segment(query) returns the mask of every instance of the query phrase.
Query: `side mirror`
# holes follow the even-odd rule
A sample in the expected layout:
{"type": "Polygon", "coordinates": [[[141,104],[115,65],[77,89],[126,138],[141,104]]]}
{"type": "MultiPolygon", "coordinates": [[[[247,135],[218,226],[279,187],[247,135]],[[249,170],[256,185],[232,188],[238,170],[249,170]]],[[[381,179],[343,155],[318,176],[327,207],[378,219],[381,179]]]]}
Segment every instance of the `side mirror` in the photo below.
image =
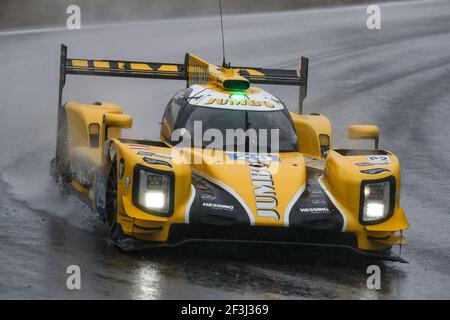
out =
{"type": "Polygon", "coordinates": [[[350,125],[348,128],[348,138],[351,139],[373,139],[375,143],[375,149],[378,149],[379,139],[379,128],[375,125],[350,125]]]}
{"type": "Polygon", "coordinates": [[[131,128],[132,126],[132,118],[130,115],[111,113],[105,113],[103,117],[103,123],[104,123],[106,127],[121,128],[131,128]]]}

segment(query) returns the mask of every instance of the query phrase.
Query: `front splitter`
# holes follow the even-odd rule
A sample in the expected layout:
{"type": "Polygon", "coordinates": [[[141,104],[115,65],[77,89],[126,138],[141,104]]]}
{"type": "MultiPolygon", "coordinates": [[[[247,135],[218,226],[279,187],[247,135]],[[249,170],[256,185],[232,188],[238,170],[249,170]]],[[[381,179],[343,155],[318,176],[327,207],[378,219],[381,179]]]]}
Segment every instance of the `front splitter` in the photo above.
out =
{"type": "Polygon", "coordinates": [[[400,256],[395,254],[390,251],[383,251],[379,252],[362,250],[348,245],[332,244],[323,244],[299,242],[290,242],[246,240],[224,239],[186,239],[176,243],[162,242],[153,242],[145,241],[129,237],[113,240],[113,244],[124,251],[137,251],[154,248],[177,247],[193,243],[201,243],[236,244],[269,245],[299,247],[310,247],[333,248],[339,248],[349,250],[361,256],[374,259],[388,261],[404,263],[409,263],[408,261],[400,256]]]}

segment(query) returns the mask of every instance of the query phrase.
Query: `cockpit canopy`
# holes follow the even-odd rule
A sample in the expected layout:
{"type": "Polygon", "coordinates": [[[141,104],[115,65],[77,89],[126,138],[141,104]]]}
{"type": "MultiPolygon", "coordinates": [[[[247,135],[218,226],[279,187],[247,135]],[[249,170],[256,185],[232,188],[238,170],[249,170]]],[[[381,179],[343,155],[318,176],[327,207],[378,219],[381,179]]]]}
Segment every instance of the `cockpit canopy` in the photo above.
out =
{"type": "Polygon", "coordinates": [[[191,138],[200,132],[202,139],[192,139],[192,146],[205,148],[209,148],[213,145],[216,150],[220,144],[223,150],[230,150],[230,148],[240,148],[245,144],[245,150],[257,152],[281,152],[298,151],[296,131],[291,118],[287,109],[279,99],[263,90],[253,87],[244,91],[223,91],[199,85],[195,85],[176,94],[169,103],[163,117],[161,135],[167,141],[177,145],[178,140],[174,140],[172,134],[174,130],[184,128],[191,138]],[[212,144],[218,135],[222,136],[222,141],[216,141],[212,144]],[[245,139],[240,139],[241,133],[245,133],[245,139]],[[233,139],[232,134],[237,134],[233,139]]]}

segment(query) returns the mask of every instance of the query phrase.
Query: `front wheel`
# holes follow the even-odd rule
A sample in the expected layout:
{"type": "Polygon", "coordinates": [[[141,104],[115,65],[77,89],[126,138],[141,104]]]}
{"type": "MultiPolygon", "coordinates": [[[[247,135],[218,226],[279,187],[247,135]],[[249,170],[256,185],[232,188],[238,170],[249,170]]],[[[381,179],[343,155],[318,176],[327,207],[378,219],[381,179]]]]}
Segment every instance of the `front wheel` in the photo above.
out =
{"type": "Polygon", "coordinates": [[[111,163],[111,167],[110,169],[108,178],[106,194],[105,217],[105,221],[112,236],[117,226],[117,162],[115,158],[111,163]]]}

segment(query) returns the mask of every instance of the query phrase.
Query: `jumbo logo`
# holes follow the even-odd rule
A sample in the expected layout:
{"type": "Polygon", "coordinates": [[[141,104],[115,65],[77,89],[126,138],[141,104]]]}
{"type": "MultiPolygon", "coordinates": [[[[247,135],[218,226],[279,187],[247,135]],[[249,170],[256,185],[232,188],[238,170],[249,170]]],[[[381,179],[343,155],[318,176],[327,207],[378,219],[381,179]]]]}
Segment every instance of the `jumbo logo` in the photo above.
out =
{"type": "Polygon", "coordinates": [[[246,106],[261,106],[263,107],[274,108],[274,106],[271,102],[267,101],[247,100],[226,99],[223,99],[211,98],[204,104],[209,105],[213,105],[211,104],[220,105],[224,105],[239,106],[237,105],[246,106]]]}
{"type": "Polygon", "coordinates": [[[256,203],[257,215],[261,217],[268,217],[276,219],[274,220],[279,220],[280,216],[276,209],[278,202],[276,196],[273,178],[270,172],[261,168],[262,169],[258,169],[254,167],[254,169],[250,170],[250,175],[253,186],[256,203]]]}

